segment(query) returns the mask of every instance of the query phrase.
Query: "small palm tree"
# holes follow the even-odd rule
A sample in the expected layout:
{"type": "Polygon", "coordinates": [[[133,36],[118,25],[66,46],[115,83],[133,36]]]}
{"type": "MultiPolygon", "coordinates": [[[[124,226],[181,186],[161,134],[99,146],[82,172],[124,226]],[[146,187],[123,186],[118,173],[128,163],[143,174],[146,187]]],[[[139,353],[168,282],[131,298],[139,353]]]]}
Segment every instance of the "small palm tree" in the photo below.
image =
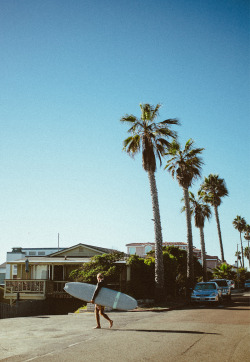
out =
{"type": "Polygon", "coordinates": [[[223,279],[233,279],[234,275],[232,268],[232,266],[226,263],[222,263],[221,265],[213,269],[213,276],[214,278],[223,279]]]}
{"type": "Polygon", "coordinates": [[[191,216],[189,198],[189,188],[195,180],[201,176],[201,167],[203,163],[201,159],[200,155],[204,149],[202,148],[193,148],[194,142],[191,138],[186,143],[184,148],[185,149],[181,150],[181,145],[174,140],[171,144],[170,148],[165,154],[166,156],[171,157],[167,162],[165,167],[171,174],[174,179],[175,176],[179,184],[183,189],[186,214],[188,248],[187,253],[187,274],[188,286],[193,287],[194,281],[193,247],[192,234],[191,220],[191,216]]]}
{"type": "Polygon", "coordinates": [[[157,300],[163,296],[164,284],[164,273],[162,247],[162,232],[158,196],[155,177],[156,167],[156,159],[158,158],[161,166],[161,159],[165,151],[165,149],[169,147],[169,138],[174,139],[178,136],[173,130],[170,130],[170,126],[179,124],[178,119],[169,119],[156,123],[156,119],[159,113],[160,106],[158,103],[155,107],[148,104],[140,104],[141,111],[141,115],[140,119],[133,115],[126,115],[119,121],[127,123],[131,126],[128,131],[131,135],[125,139],[123,145],[124,145],[123,150],[127,152],[132,157],[142,150],[142,164],[144,169],[148,174],[150,186],[153,211],[153,217],[155,233],[155,272],[156,296],[157,300]]]}
{"type": "MultiPolygon", "coordinates": [[[[208,204],[204,203],[204,201],[201,195],[199,193],[197,199],[195,196],[191,191],[189,191],[189,195],[190,209],[191,215],[194,215],[195,225],[200,231],[201,254],[202,263],[203,275],[203,281],[207,282],[207,274],[206,257],[205,244],[204,233],[204,229],[205,219],[210,219],[211,215],[211,210],[208,204]]],[[[182,209],[183,212],[185,209],[185,205],[182,209]]]]}
{"type": "Polygon", "coordinates": [[[240,235],[241,249],[242,263],[243,269],[244,267],[244,257],[243,244],[241,235],[245,230],[246,224],[247,226],[246,220],[242,217],[238,215],[237,215],[235,219],[233,221],[233,225],[235,229],[239,231],[240,235]]]}
{"type": "Polygon", "coordinates": [[[205,179],[202,185],[201,186],[201,194],[203,197],[205,202],[211,204],[214,208],[215,215],[216,219],[220,246],[221,254],[221,259],[223,263],[225,261],[224,254],[222,239],[221,232],[219,217],[218,211],[218,207],[221,205],[222,199],[224,196],[228,196],[228,192],[224,179],[219,178],[219,177],[220,176],[211,174],[207,177],[205,177],[205,179]]]}

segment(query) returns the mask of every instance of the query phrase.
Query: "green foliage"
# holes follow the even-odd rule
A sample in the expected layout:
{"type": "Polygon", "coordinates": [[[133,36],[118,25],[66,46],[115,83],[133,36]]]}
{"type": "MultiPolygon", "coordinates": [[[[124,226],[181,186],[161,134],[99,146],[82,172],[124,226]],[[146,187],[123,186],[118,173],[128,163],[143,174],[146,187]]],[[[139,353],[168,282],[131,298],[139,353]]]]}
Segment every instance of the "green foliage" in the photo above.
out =
{"type": "MultiPolygon", "coordinates": [[[[150,251],[145,259],[133,254],[129,259],[128,263],[131,267],[131,281],[129,286],[128,293],[138,299],[154,298],[154,272],[155,264],[154,251],[150,251]]],[[[164,287],[167,295],[174,295],[178,294],[180,290],[186,287],[187,277],[187,252],[177,247],[169,246],[171,247],[163,247],[164,280],[164,287]]],[[[194,266],[196,280],[202,276],[202,266],[194,256],[194,266]]]]}
{"type": "MultiPolygon", "coordinates": [[[[150,251],[145,259],[135,255],[130,256],[127,260],[127,265],[129,265],[131,269],[131,279],[127,286],[125,292],[138,299],[143,299],[154,298],[155,286],[155,261],[154,252],[150,251]]],[[[95,284],[96,282],[96,277],[98,273],[103,273],[107,283],[119,283],[123,265],[114,263],[120,260],[125,260],[123,253],[114,253],[112,254],[105,254],[92,257],[90,262],[83,264],[82,268],[71,271],[70,278],[73,281],[77,281],[95,284]]],[[[186,286],[187,262],[187,255],[186,251],[173,246],[169,247],[163,247],[163,256],[165,288],[166,292],[173,295],[177,294],[180,289],[186,286]]],[[[194,259],[196,278],[202,275],[202,269],[200,264],[196,258],[194,259]]]]}
{"type": "Polygon", "coordinates": [[[223,263],[217,267],[213,269],[213,276],[214,278],[223,279],[233,280],[235,277],[235,272],[231,269],[234,268],[230,265],[226,263],[223,263]]]}
{"type": "Polygon", "coordinates": [[[238,271],[238,276],[236,272],[235,278],[234,280],[238,282],[240,288],[243,288],[244,286],[245,281],[248,279],[250,279],[250,272],[248,272],[246,268],[239,268],[238,271]]]}
{"type": "Polygon", "coordinates": [[[194,142],[191,138],[186,143],[184,148],[182,151],[180,144],[175,140],[173,140],[165,154],[167,156],[170,158],[167,162],[165,167],[171,174],[173,178],[177,177],[176,178],[180,186],[184,188],[189,188],[192,184],[194,180],[198,179],[201,175],[201,170],[203,162],[200,156],[204,148],[193,148],[194,142]]]}
{"type": "Polygon", "coordinates": [[[153,298],[154,296],[155,283],[154,278],[154,268],[155,264],[154,262],[154,258],[150,258],[146,259],[140,257],[136,255],[132,255],[128,260],[128,265],[130,265],[131,271],[131,279],[128,288],[127,292],[131,295],[138,299],[149,298],[153,298]]]}
{"type": "Polygon", "coordinates": [[[87,263],[84,263],[80,269],[73,270],[70,274],[70,280],[84,282],[95,284],[96,282],[96,277],[98,273],[102,273],[104,276],[107,282],[115,282],[119,281],[121,270],[121,265],[114,263],[117,261],[124,260],[124,253],[119,252],[115,252],[110,254],[97,255],[91,258],[91,261],[87,263]]]}

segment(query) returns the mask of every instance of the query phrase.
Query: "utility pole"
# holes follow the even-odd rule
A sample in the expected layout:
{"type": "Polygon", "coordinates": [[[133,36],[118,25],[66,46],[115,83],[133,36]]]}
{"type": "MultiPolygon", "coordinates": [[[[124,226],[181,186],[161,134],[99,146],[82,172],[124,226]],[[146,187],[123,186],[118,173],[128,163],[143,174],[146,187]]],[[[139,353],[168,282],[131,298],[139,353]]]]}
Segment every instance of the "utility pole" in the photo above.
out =
{"type": "Polygon", "coordinates": [[[58,234],[58,252],[59,250],[59,232],[58,234]]]}
{"type": "Polygon", "coordinates": [[[239,290],[239,279],[238,264],[239,257],[238,252],[238,242],[237,245],[237,286],[239,290]]]}
{"type": "Polygon", "coordinates": [[[250,235],[249,231],[247,231],[244,236],[244,237],[248,243],[248,254],[249,268],[250,270],[250,252],[249,245],[250,235]]]}

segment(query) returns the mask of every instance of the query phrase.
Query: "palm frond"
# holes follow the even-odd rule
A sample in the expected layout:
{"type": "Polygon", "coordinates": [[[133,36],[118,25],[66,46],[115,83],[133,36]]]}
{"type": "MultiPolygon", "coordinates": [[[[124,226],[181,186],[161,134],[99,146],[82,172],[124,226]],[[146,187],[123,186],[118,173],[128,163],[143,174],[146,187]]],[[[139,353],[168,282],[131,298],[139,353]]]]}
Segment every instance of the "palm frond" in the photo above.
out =
{"type": "Polygon", "coordinates": [[[125,122],[134,123],[138,121],[137,117],[133,116],[135,115],[129,115],[127,114],[119,120],[122,122],[125,122]]]}
{"type": "Polygon", "coordinates": [[[161,104],[157,104],[154,109],[151,109],[151,112],[152,120],[156,118],[159,114],[159,109],[161,106],[161,104]]]}
{"type": "Polygon", "coordinates": [[[133,155],[134,155],[140,151],[140,136],[138,135],[134,135],[136,136],[131,136],[124,140],[123,145],[124,146],[123,149],[125,151],[132,156],[133,155]]]}
{"type": "Polygon", "coordinates": [[[177,119],[169,119],[159,122],[159,125],[180,125],[180,121],[177,119]]]}

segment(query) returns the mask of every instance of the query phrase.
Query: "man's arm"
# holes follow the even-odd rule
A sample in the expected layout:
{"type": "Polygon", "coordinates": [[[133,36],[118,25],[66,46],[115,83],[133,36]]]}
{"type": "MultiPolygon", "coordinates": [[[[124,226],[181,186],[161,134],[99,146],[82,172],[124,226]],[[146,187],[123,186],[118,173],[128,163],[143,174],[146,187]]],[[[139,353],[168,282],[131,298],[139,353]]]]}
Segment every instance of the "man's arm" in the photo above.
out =
{"type": "Polygon", "coordinates": [[[95,290],[93,295],[92,298],[91,303],[93,304],[96,302],[94,302],[99,293],[99,292],[103,286],[104,285],[104,281],[103,280],[99,282],[98,283],[95,290]]]}

